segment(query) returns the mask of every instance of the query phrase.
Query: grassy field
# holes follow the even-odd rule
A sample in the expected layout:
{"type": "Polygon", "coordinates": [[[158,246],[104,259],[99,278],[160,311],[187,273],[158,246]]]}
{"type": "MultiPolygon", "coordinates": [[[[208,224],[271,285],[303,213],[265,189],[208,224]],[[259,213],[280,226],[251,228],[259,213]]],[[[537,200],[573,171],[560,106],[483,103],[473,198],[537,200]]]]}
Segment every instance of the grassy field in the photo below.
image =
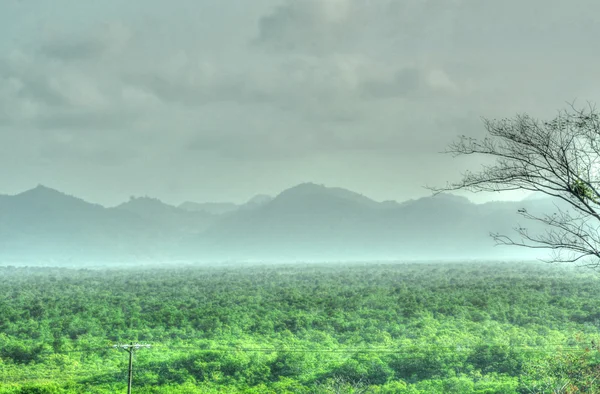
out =
{"type": "Polygon", "coordinates": [[[116,269],[94,270],[57,268],[0,267],[0,393],[113,393],[126,391],[128,354],[110,346],[133,341],[152,345],[135,353],[134,393],[550,393],[562,386],[564,392],[576,386],[580,392],[600,393],[597,376],[600,311],[600,277],[588,270],[534,263],[410,263],[386,264],[267,265],[149,269],[116,269]]]}

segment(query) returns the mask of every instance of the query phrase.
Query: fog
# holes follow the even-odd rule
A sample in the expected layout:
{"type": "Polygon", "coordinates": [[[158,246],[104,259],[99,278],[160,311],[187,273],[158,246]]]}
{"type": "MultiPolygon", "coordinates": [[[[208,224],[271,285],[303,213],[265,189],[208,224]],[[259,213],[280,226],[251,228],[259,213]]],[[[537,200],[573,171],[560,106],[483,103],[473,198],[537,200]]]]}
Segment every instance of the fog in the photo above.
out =
{"type": "Polygon", "coordinates": [[[0,0],[0,394],[160,393],[171,394],[228,393],[361,394],[600,393],[600,260],[598,167],[600,118],[593,104],[599,101],[599,1],[586,0],[171,0],[0,0]]]}
{"type": "MultiPolygon", "coordinates": [[[[519,220],[517,209],[526,208],[548,213],[555,209],[552,199],[530,199],[514,202],[501,201],[476,204],[463,197],[446,194],[399,202],[393,201],[379,202],[349,190],[310,183],[304,183],[283,191],[275,196],[264,196],[224,211],[211,211],[215,205],[187,204],[173,206],[151,197],[135,198],[113,207],[104,207],[41,185],[15,195],[5,195],[0,198],[0,231],[3,235],[0,256],[7,263],[53,265],[150,264],[264,262],[278,263],[293,262],[419,261],[432,261],[530,259],[541,256],[519,248],[497,247],[489,235],[490,231],[509,233],[519,220]]],[[[544,231],[542,226],[533,226],[532,230],[544,231]]]]}

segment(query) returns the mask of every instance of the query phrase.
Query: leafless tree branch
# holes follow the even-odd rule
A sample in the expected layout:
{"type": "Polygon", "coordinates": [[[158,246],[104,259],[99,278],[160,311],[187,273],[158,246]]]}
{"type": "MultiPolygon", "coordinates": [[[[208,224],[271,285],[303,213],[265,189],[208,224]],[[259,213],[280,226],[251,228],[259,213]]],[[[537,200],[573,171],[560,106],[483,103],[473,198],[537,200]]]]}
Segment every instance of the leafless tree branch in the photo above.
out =
{"type": "Polygon", "coordinates": [[[588,103],[587,108],[579,109],[570,103],[567,110],[559,111],[556,117],[549,121],[541,121],[524,114],[518,114],[514,118],[497,120],[483,119],[483,124],[488,134],[483,140],[461,136],[444,152],[456,156],[475,155],[496,158],[494,165],[483,165],[478,172],[465,171],[460,181],[448,184],[444,187],[429,187],[435,194],[448,191],[467,190],[474,192],[493,192],[521,190],[543,193],[561,203],[566,209],[555,205],[556,213],[534,214],[522,208],[518,213],[528,221],[540,224],[548,231],[542,234],[533,234],[523,227],[516,227],[517,236],[511,237],[501,234],[490,234],[497,244],[549,250],[552,255],[550,262],[582,262],[587,267],[600,268],[600,139],[600,117],[594,104],[588,103]]]}

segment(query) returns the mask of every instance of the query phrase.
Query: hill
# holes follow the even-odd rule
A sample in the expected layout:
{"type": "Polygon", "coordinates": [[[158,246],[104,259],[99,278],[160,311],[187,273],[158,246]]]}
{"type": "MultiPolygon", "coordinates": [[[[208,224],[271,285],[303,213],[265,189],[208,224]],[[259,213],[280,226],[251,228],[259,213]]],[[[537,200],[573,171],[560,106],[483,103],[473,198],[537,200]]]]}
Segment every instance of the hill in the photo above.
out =
{"type": "Polygon", "coordinates": [[[144,259],[161,255],[174,254],[176,235],[165,229],[157,222],[131,211],[117,208],[106,208],[41,185],[35,188],[16,195],[4,196],[0,199],[0,259],[7,261],[30,261],[43,262],[56,260],[65,261],[92,261],[144,259]]]}
{"type": "Polygon", "coordinates": [[[132,213],[155,225],[159,226],[166,232],[170,234],[185,233],[200,233],[207,229],[216,219],[216,215],[203,211],[189,211],[181,208],[166,204],[158,199],[149,197],[132,197],[129,201],[118,206],[114,209],[121,211],[132,213]]]}
{"type": "Polygon", "coordinates": [[[187,201],[178,206],[178,208],[191,212],[202,212],[219,215],[225,213],[234,211],[238,209],[238,205],[233,203],[199,203],[187,201]]]}
{"type": "Polygon", "coordinates": [[[228,202],[212,202],[200,203],[187,201],[179,205],[178,208],[192,212],[202,212],[216,215],[220,215],[232,212],[241,209],[253,209],[258,207],[271,201],[272,197],[262,194],[260,194],[253,197],[245,203],[240,205],[228,202]]]}
{"type": "Polygon", "coordinates": [[[16,195],[0,196],[0,259],[98,261],[113,260],[124,261],[184,259],[198,261],[255,260],[266,261],[432,259],[502,259],[512,257],[531,257],[521,248],[494,248],[489,232],[509,233],[521,221],[515,212],[520,208],[550,212],[557,210],[550,199],[529,199],[518,202],[492,202],[485,204],[474,204],[464,197],[443,194],[398,203],[394,201],[379,202],[349,190],[310,183],[304,183],[283,191],[275,197],[260,195],[231,210],[226,209],[219,214],[173,206],[154,198],[138,197],[112,208],[103,207],[43,186],[16,195]]]}

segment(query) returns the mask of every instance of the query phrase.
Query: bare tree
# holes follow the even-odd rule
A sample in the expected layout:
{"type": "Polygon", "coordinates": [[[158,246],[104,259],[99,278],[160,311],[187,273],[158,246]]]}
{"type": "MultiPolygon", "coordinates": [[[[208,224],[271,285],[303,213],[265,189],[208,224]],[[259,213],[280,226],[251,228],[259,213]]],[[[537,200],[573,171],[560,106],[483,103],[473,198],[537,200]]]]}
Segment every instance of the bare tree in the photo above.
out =
{"type": "Polygon", "coordinates": [[[577,262],[593,268],[600,268],[600,128],[600,117],[594,105],[590,104],[584,109],[577,109],[572,103],[567,110],[560,111],[552,121],[541,121],[520,113],[511,119],[492,120],[482,119],[488,135],[482,139],[474,139],[463,135],[450,145],[446,152],[455,156],[474,155],[492,157],[496,161],[491,165],[483,165],[479,172],[465,172],[461,181],[449,184],[442,188],[428,187],[436,193],[463,189],[474,192],[522,190],[543,193],[555,199],[556,212],[535,215],[526,209],[519,209],[518,213],[528,220],[541,223],[546,230],[541,234],[533,234],[524,227],[516,227],[517,237],[494,233],[490,234],[498,244],[523,246],[529,248],[548,249],[551,253],[550,262],[577,262]]]}

